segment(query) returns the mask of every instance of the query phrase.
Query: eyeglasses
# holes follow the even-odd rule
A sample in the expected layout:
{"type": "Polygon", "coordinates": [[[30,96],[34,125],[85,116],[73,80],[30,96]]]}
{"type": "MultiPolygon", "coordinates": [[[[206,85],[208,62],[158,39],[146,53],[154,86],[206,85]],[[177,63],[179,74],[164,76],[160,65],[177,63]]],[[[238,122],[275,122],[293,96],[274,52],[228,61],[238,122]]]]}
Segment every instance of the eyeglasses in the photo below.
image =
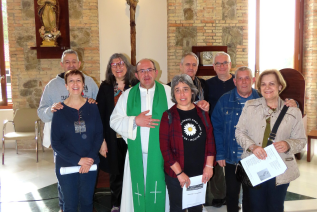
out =
{"type": "Polygon", "coordinates": [[[138,71],[137,72],[141,74],[146,74],[144,73],[148,72],[148,74],[152,73],[156,70],[155,69],[149,68],[147,69],[141,69],[138,71]]]}
{"type": "Polygon", "coordinates": [[[221,65],[226,66],[231,62],[224,61],[223,63],[218,63],[220,62],[215,63],[216,68],[217,67],[220,67],[221,65]]]}
{"type": "Polygon", "coordinates": [[[111,67],[113,68],[117,68],[118,66],[121,67],[125,64],[124,61],[121,61],[117,63],[111,63],[111,67]]]}

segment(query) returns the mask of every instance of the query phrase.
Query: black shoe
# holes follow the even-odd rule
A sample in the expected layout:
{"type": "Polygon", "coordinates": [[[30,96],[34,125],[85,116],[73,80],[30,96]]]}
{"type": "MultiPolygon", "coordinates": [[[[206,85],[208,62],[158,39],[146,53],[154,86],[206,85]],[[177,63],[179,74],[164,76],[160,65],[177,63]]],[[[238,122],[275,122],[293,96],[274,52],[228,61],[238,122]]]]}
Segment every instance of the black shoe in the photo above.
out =
{"type": "Polygon", "coordinates": [[[218,208],[222,207],[221,206],[226,204],[226,200],[224,199],[213,199],[211,206],[218,208]]]}

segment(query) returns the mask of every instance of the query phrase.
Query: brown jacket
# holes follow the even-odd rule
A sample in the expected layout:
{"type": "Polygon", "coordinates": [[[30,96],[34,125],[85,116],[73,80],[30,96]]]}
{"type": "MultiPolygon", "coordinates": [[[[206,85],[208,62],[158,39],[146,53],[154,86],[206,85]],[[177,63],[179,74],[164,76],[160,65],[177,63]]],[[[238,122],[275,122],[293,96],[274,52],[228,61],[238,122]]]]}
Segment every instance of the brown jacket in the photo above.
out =
{"type": "MultiPolygon", "coordinates": [[[[294,155],[299,152],[305,147],[307,140],[303,123],[301,111],[298,108],[290,107],[286,113],[278,129],[275,141],[285,141],[289,144],[290,148],[287,153],[279,153],[288,168],[284,173],[276,177],[276,183],[277,185],[289,183],[299,177],[299,172],[294,155]]],[[[238,143],[244,150],[242,157],[243,159],[253,153],[246,150],[253,144],[260,146],[262,146],[263,138],[266,125],[266,116],[269,115],[269,109],[264,98],[254,99],[246,102],[246,103],[237,125],[235,135],[238,143]]],[[[271,114],[270,125],[272,129],[276,120],[284,105],[284,101],[279,98],[277,110],[271,114]]]]}

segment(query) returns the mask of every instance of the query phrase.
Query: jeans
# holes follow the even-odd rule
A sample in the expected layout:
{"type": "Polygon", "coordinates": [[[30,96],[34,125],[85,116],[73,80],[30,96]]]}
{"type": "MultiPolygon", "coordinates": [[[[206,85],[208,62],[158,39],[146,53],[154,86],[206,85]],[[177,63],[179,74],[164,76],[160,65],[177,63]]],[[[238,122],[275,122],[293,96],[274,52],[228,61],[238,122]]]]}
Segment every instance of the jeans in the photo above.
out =
{"type": "Polygon", "coordinates": [[[119,207],[121,204],[122,188],[123,180],[124,166],[127,149],[127,145],[125,141],[121,138],[117,138],[117,154],[118,166],[119,174],[110,174],[110,179],[111,199],[111,206],[114,206],[119,207]]]}
{"type": "MultiPolygon", "coordinates": [[[[238,212],[239,210],[238,205],[239,201],[239,197],[241,186],[241,182],[237,181],[235,173],[236,165],[226,163],[225,169],[225,173],[226,189],[227,187],[226,193],[227,211],[230,212],[238,212]]],[[[248,203],[248,196],[247,194],[248,190],[243,185],[243,197],[242,202],[243,212],[249,212],[248,207],[247,209],[248,203]]]]}
{"type": "MultiPolygon", "coordinates": [[[[187,210],[182,210],[182,192],[183,188],[181,188],[180,184],[177,178],[175,178],[171,177],[166,174],[165,175],[165,180],[168,191],[170,203],[170,211],[173,212],[184,212],[187,210]]],[[[197,205],[199,206],[196,206],[188,208],[188,212],[202,212],[202,205],[197,205]]]]}
{"type": "Polygon", "coordinates": [[[56,174],[63,196],[64,205],[63,210],[65,212],[77,212],[79,207],[79,211],[84,212],[89,212],[93,211],[93,198],[95,187],[97,176],[97,171],[90,171],[84,174],[76,173],[64,175],[60,175],[60,167],[58,163],[56,163],[56,174]]]}
{"type": "MultiPolygon", "coordinates": [[[[289,183],[276,186],[275,184],[276,182],[276,178],[273,178],[261,184],[261,187],[258,189],[252,188],[248,188],[249,202],[249,206],[251,211],[254,212],[283,212],[284,210],[284,202],[286,195],[287,189],[289,185],[289,183]]],[[[246,195],[244,192],[244,196],[246,195]]]]}

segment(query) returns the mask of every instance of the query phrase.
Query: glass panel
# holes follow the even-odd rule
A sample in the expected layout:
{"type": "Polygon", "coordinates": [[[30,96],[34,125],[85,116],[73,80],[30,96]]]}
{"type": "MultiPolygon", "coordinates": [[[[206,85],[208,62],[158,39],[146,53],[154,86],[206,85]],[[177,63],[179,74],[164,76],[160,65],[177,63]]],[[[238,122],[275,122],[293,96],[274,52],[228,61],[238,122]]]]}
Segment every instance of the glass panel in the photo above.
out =
{"type": "Polygon", "coordinates": [[[293,68],[294,66],[294,52],[295,20],[295,10],[296,0],[261,0],[260,3],[260,72],[261,72],[267,69],[276,68],[274,69],[293,68]]]}
{"type": "Polygon", "coordinates": [[[212,66],[213,64],[213,60],[214,56],[218,53],[223,51],[204,51],[206,52],[201,52],[200,55],[200,65],[207,66],[212,66]]]}
{"type": "Polygon", "coordinates": [[[3,23],[4,39],[4,43],[5,61],[6,76],[7,88],[7,97],[8,103],[11,102],[12,102],[11,83],[10,72],[10,65],[9,46],[8,32],[7,13],[7,0],[2,0],[2,9],[3,23]]]}

